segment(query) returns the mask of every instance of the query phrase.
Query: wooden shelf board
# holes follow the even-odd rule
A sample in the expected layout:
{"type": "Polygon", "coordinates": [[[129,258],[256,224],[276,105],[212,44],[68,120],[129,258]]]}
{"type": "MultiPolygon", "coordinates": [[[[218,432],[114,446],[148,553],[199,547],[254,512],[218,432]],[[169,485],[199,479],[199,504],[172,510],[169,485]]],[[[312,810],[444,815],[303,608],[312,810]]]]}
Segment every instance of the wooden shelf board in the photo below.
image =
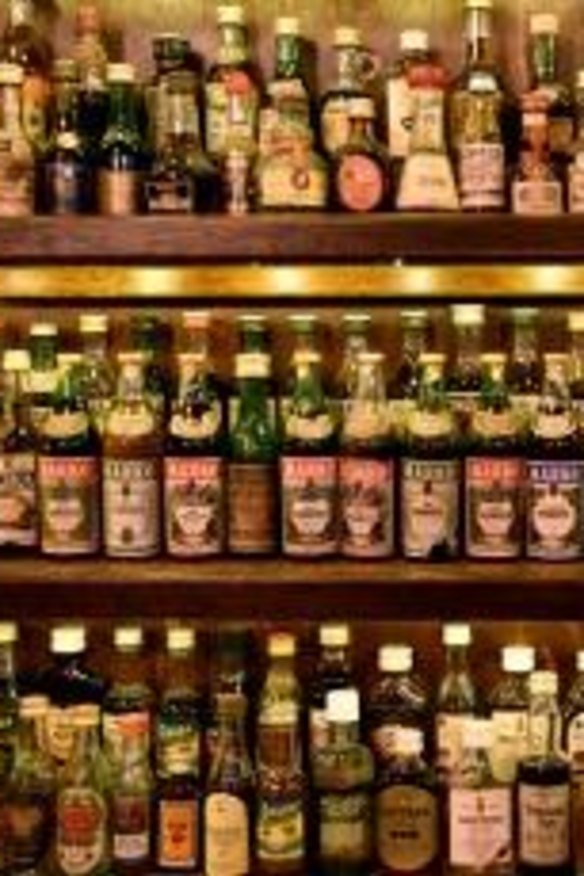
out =
{"type": "Polygon", "coordinates": [[[521,619],[525,620],[584,619],[584,564],[481,564],[464,562],[430,565],[397,561],[377,563],[350,562],[341,560],[313,562],[281,560],[226,559],[200,562],[77,560],[15,559],[0,561],[0,604],[3,615],[70,616],[102,617],[134,614],[154,617],[184,615],[212,619],[324,619],[329,618],[418,620],[449,618],[521,619]]]}

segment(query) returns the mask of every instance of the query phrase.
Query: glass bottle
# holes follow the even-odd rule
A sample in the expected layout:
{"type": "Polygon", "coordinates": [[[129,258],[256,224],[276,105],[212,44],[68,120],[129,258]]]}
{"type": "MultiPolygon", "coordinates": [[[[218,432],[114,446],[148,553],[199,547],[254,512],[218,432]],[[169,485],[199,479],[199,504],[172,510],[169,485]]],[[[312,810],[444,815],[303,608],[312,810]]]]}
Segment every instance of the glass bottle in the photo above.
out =
{"type": "Polygon", "coordinates": [[[134,757],[149,753],[151,736],[151,719],[153,704],[153,694],[144,677],[144,635],[142,627],[137,625],[115,626],[113,640],[115,650],[113,660],[113,675],[110,686],[102,704],[102,731],[104,751],[110,765],[116,768],[123,766],[124,755],[129,753],[134,757]],[[132,751],[128,752],[125,747],[127,742],[132,743],[132,751]]]}
{"type": "Polygon", "coordinates": [[[578,651],[575,656],[576,672],[571,682],[563,704],[562,712],[564,749],[569,760],[571,772],[571,827],[575,875],[580,876],[584,871],[584,842],[580,828],[584,811],[584,651],[578,651]]]}
{"type": "Polygon", "coordinates": [[[325,395],[321,372],[323,359],[319,353],[297,351],[294,356],[296,379],[288,413],[282,424],[282,454],[280,460],[280,485],[282,509],[282,549],[285,555],[303,557],[322,557],[334,554],[338,544],[337,521],[337,437],[334,419],[329,401],[325,395]]]}
{"type": "Polygon", "coordinates": [[[107,124],[108,101],[107,88],[107,76],[108,56],[106,47],[102,38],[102,24],[100,11],[96,0],[79,0],[75,17],[75,43],[73,49],[73,56],[76,63],[79,76],[79,125],[85,143],[92,172],[94,172],[100,144],[107,124]]]}
{"type": "Polygon", "coordinates": [[[409,71],[417,66],[427,64],[430,59],[429,33],[423,30],[406,30],[399,34],[399,54],[386,79],[385,90],[387,113],[387,122],[388,150],[394,166],[394,173],[398,179],[404,162],[410,151],[411,137],[413,122],[413,106],[409,78],[409,71]]]}
{"type": "Polygon", "coordinates": [[[164,425],[169,411],[170,389],[170,381],[165,360],[165,356],[168,345],[168,324],[154,314],[142,314],[131,318],[130,327],[131,349],[141,353],[145,356],[145,391],[160,421],[160,426],[164,425]]]}
{"type": "Polygon", "coordinates": [[[231,428],[228,473],[228,542],[230,552],[240,554],[272,554],[276,551],[278,535],[277,504],[277,463],[278,447],[273,406],[270,402],[271,380],[271,360],[268,354],[261,352],[239,353],[236,358],[236,378],[238,385],[238,399],[231,428]]]}
{"type": "Polygon", "coordinates": [[[351,312],[343,315],[341,320],[342,348],[342,360],[337,393],[344,407],[345,402],[354,396],[358,380],[358,354],[370,352],[370,337],[372,321],[371,315],[367,313],[351,312]]]}
{"type": "Polygon", "coordinates": [[[538,873],[547,876],[564,876],[573,872],[572,863],[570,821],[570,769],[568,760],[561,751],[561,719],[557,701],[558,691],[558,675],[553,672],[534,672],[530,678],[530,704],[528,724],[528,754],[519,764],[517,787],[517,860],[519,876],[531,876],[538,873]]]}
{"type": "Polygon", "coordinates": [[[108,64],[107,71],[108,93],[108,115],[106,128],[101,141],[99,153],[99,169],[97,182],[98,194],[97,200],[99,212],[104,215],[113,216],[127,216],[139,213],[141,209],[141,174],[143,167],[143,146],[138,117],[138,104],[135,82],[135,71],[131,64],[108,64]]]}
{"type": "Polygon", "coordinates": [[[465,554],[474,559],[519,559],[523,550],[524,488],[525,475],[523,456],[523,445],[511,404],[505,378],[506,354],[492,353],[481,355],[482,381],[480,397],[471,419],[464,465],[465,503],[465,554]]]}
{"type": "Polygon", "coordinates": [[[332,194],[336,207],[343,211],[362,213],[382,211],[388,208],[393,186],[389,158],[385,149],[375,137],[373,129],[374,111],[370,98],[352,98],[348,103],[349,132],[347,142],[336,151],[333,157],[332,194]]]}
{"type": "Polygon", "coordinates": [[[90,194],[89,161],[81,131],[79,115],[79,92],[77,67],[74,61],[67,59],[60,59],[55,62],[53,77],[53,96],[49,108],[49,132],[47,148],[42,157],[42,188],[41,199],[43,210],[49,214],[60,215],[86,213],[91,206],[90,194]]]}
{"type": "Polygon", "coordinates": [[[574,134],[574,108],[570,91],[561,81],[559,74],[559,30],[560,24],[558,15],[548,12],[530,14],[529,23],[529,58],[531,89],[546,100],[549,123],[549,133],[551,158],[562,180],[564,180],[568,164],[573,154],[574,134]]]}
{"type": "Polygon", "coordinates": [[[448,874],[494,874],[502,876],[510,876],[514,873],[513,834],[513,810],[512,785],[500,782],[493,775],[490,762],[490,756],[493,740],[491,721],[482,719],[469,719],[463,731],[461,759],[455,767],[447,794],[448,840],[448,856],[446,870],[448,874]]]}
{"type": "Polygon", "coordinates": [[[19,725],[14,763],[6,792],[6,816],[8,836],[8,856],[11,874],[32,873],[42,871],[46,863],[54,828],[54,819],[56,776],[53,762],[44,747],[44,728],[48,707],[48,700],[40,695],[21,699],[19,711],[19,725]]]}
{"type": "Polygon", "coordinates": [[[224,548],[226,516],[224,459],[225,455],[225,440],[221,402],[210,372],[210,364],[206,353],[182,353],[178,355],[179,377],[178,397],[168,424],[165,445],[164,472],[165,540],[167,553],[176,557],[200,557],[220,554],[224,548]]]}
{"type": "Polygon", "coordinates": [[[444,371],[445,357],[441,354],[424,354],[419,358],[422,375],[417,402],[407,420],[401,464],[401,543],[404,556],[409,559],[446,560],[457,555],[459,548],[461,467],[457,444],[456,423],[445,392],[444,371]]]}
{"type": "Polygon", "coordinates": [[[368,101],[375,117],[375,109],[373,99],[368,93],[370,84],[378,72],[378,60],[364,45],[360,31],[353,27],[342,26],[335,30],[333,43],[336,57],[336,81],[323,95],[320,105],[320,115],[321,139],[325,152],[331,157],[348,143],[350,132],[350,117],[349,112],[350,102],[356,98],[362,98],[368,101]]]}
{"type": "Polygon", "coordinates": [[[276,146],[259,158],[255,171],[257,202],[258,210],[289,211],[323,211],[327,209],[329,198],[329,166],[313,147],[313,135],[308,128],[296,130],[288,124],[288,128],[281,126],[276,146]]]}
{"type": "Polygon", "coordinates": [[[446,75],[444,69],[436,63],[413,67],[407,75],[413,98],[413,125],[409,153],[405,162],[397,191],[396,206],[398,211],[446,212],[460,210],[460,203],[451,162],[447,151],[445,137],[445,103],[446,75]]]}
{"type": "Polygon", "coordinates": [[[309,690],[308,705],[309,749],[311,762],[313,762],[315,755],[328,745],[330,737],[330,731],[326,708],[327,695],[332,691],[353,688],[355,682],[351,657],[351,629],[345,624],[324,624],[319,629],[319,656],[309,690]]]}
{"type": "Polygon", "coordinates": [[[468,660],[468,649],[472,640],[471,628],[466,624],[446,624],[443,628],[442,638],[446,651],[446,666],[438,690],[435,719],[436,731],[437,765],[439,778],[444,785],[449,785],[454,770],[460,762],[464,729],[470,718],[478,712],[478,697],[468,660]]]}
{"type": "MultiPolygon", "coordinates": [[[[192,54],[190,42],[185,36],[174,32],[164,32],[154,36],[152,40],[152,52],[155,68],[153,79],[146,87],[145,98],[148,117],[148,149],[153,154],[160,152],[167,123],[168,89],[170,76],[177,72],[189,72],[193,75],[192,64],[192,54]]],[[[200,137],[200,118],[198,82],[194,83],[190,81],[190,86],[195,84],[195,90],[192,95],[196,137],[200,137]]]]}
{"type": "Polygon", "coordinates": [[[80,354],[60,354],[58,359],[59,371],[58,385],[51,408],[41,424],[38,446],[38,489],[40,509],[40,546],[42,554],[62,557],[96,554],[100,545],[100,505],[99,438],[92,426],[79,381],[80,354]]]}
{"type": "Polygon", "coordinates": [[[253,663],[248,630],[236,627],[232,628],[219,628],[214,641],[211,681],[205,721],[205,750],[207,762],[212,762],[217,748],[220,722],[219,716],[221,697],[225,694],[241,699],[246,713],[246,737],[251,738],[255,730],[252,721],[252,712],[249,706],[252,696],[250,680],[247,669],[248,660],[253,663]]]}
{"type": "Polygon", "coordinates": [[[511,353],[508,368],[508,383],[511,402],[521,429],[529,428],[531,419],[537,409],[541,393],[542,379],[539,357],[539,312],[538,308],[518,307],[511,310],[512,332],[511,353]]]}
{"type": "Polygon", "coordinates": [[[28,390],[30,401],[32,427],[38,433],[43,421],[51,408],[51,403],[58,386],[59,373],[58,369],[57,354],[59,342],[57,326],[53,323],[37,322],[31,324],[29,331],[30,370],[28,390]]]}
{"type": "Polygon", "coordinates": [[[36,443],[31,424],[26,385],[30,368],[30,355],[26,350],[18,349],[4,351],[3,362],[5,385],[2,415],[0,419],[0,553],[16,552],[25,553],[38,546],[38,513],[36,477],[36,443]]]}
{"type": "Polygon", "coordinates": [[[377,674],[368,691],[366,703],[366,721],[369,744],[378,764],[384,765],[397,754],[399,734],[404,727],[418,730],[422,735],[422,744],[429,729],[430,708],[428,693],[414,672],[414,655],[412,647],[407,645],[383,645],[377,652],[377,674]]]}
{"type": "Polygon", "coordinates": [[[231,149],[236,149],[251,157],[256,152],[260,98],[259,76],[252,63],[248,33],[243,8],[240,4],[221,5],[217,8],[220,42],[217,60],[209,70],[205,86],[206,106],[205,126],[207,151],[213,159],[225,159],[231,149]]]}
{"type": "Polygon", "coordinates": [[[490,693],[488,702],[490,706],[493,729],[493,745],[491,753],[491,765],[494,778],[503,783],[511,784],[515,782],[519,762],[527,753],[527,739],[529,696],[529,677],[535,667],[535,649],[528,646],[508,646],[501,649],[502,674],[490,693]]]}
{"type": "Polygon", "coordinates": [[[85,714],[91,706],[101,706],[105,691],[104,681],[88,667],[86,656],[86,627],[75,624],[57,625],[51,629],[50,648],[53,660],[41,679],[42,690],[48,696],[50,703],[49,713],[47,717],[47,740],[48,748],[58,766],[63,766],[68,760],[72,751],[74,735],[73,720],[77,714],[85,714]]]}
{"type": "Polygon", "coordinates": [[[360,714],[358,692],[354,689],[330,691],[327,696],[327,719],[330,729],[330,739],[324,748],[315,754],[313,765],[313,783],[315,814],[318,826],[318,851],[316,861],[317,872],[323,876],[362,876],[370,871],[372,852],[372,787],[374,776],[373,758],[368,748],[360,742],[359,726],[360,714]]]}
{"type": "Polygon", "coordinates": [[[420,357],[429,351],[430,341],[430,313],[426,310],[401,310],[399,316],[401,339],[401,353],[391,391],[390,413],[392,424],[401,434],[405,428],[407,417],[414,406],[418,396],[421,376],[420,357]]]}
{"type": "Polygon", "coordinates": [[[378,770],[375,784],[374,819],[376,860],[379,874],[397,874],[410,873],[419,876],[429,876],[436,871],[436,863],[439,847],[439,825],[438,788],[434,773],[423,759],[424,744],[422,731],[414,728],[399,727],[396,731],[392,753],[378,770]]]}
{"type": "Polygon", "coordinates": [[[576,559],[582,555],[582,489],[582,469],[583,461],[578,429],[577,414],[572,405],[568,385],[568,357],[564,354],[545,354],[545,377],[542,396],[528,439],[527,448],[527,554],[528,558],[548,561],[576,559]]]}
{"type": "Polygon", "coordinates": [[[35,158],[23,124],[22,90],[24,76],[21,68],[16,64],[0,63],[0,217],[11,217],[30,216],[34,211],[35,158]]]}
{"type": "Polygon", "coordinates": [[[107,415],[111,407],[115,391],[115,377],[111,363],[109,344],[109,319],[106,314],[92,313],[84,313],[79,316],[79,332],[81,337],[82,359],[79,369],[79,379],[82,393],[87,405],[93,427],[102,438],[107,415]]]}
{"type": "Polygon", "coordinates": [[[322,328],[319,317],[311,313],[295,312],[287,317],[287,328],[291,336],[292,347],[286,375],[284,389],[278,399],[278,412],[281,420],[285,420],[290,411],[291,399],[293,395],[296,379],[295,357],[296,353],[321,353],[321,341],[322,328]]]}
{"type": "MultiPolygon", "coordinates": [[[[8,621],[0,621],[0,803],[10,774],[13,768],[16,749],[16,738],[18,723],[18,714],[19,704],[17,687],[15,657],[15,649],[18,637],[18,629],[15,623],[8,621]]],[[[0,862],[3,861],[2,850],[0,845],[0,862]]]]}
{"type": "Polygon", "coordinates": [[[584,409],[584,310],[575,310],[568,313],[569,355],[569,385],[571,398],[578,415],[579,422],[581,422],[584,409]]]}
{"type": "Polygon", "coordinates": [[[519,215],[554,216],[561,214],[563,210],[563,194],[561,182],[550,159],[550,150],[548,104],[547,99],[535,91],[522,97],[522,132],[519,161],[512,183],[512,212],[519,215]]]}
{"type": "Polygon", "coordinates": [[[579,70],[576,77],[575,90],[575,130],[572,159],[568,169],[568,208],[570,213],[581,214],[584,210],[584,70],[579,70]]]}
{"type": "Polygon", "coordinates": [[[151,814],[152,777],[149,760],[149,751],[145,740],[139,732],[122,735],[116,760],[110,763],[109,796],[109,829],[111,845],[111,861],[115,873],[141,873],[150,862],[152,833],[151,814]]]}
{"type": "Polygon", "coordinates": [[[52,61],[52,51],[51,44],[36,25],[32,0],[10,0],[8,7],[8,18],[2,40],[0,51],[1,60],[19,66],[24,73],[23,88],[23,122],[26,136],[35,150],[40,150],[44,147],[46,134],[46,110],[50,91],[49,74],[52,61]]]}
{"type": "Polygon", "coordinates": [[[246,745],[244,727],[246,702],[236,695],[223,694],[218,700],[219,718],[219,732],[217,746],[208,776],[204,801],[203,824],[205,855],[205,873],[209,876],[250,876],[252,863],[253,799],[256,779],[246,745]]]}
{"type": "Polygon", "coordinates": [[[162,444],[158,417],[146,392],[145,377],[146,358],[141,352],[120,352],[117,357],[119,366],[117,393],[106,421],[103,443],[103,533],[105,553],[110,557],[127,558],[144,558],[154,556],[159,552],[161,543],[161,517],[160,476],[162,444]]]}
{"type": "Polygon", "coordinates": [[[292,634],[276,633],[269,636],[267,646],[269,665],[259,699],[257,735],[257,790],[256,855],[261,872],[270,874],[297,873],[303,868],[306,850],[305,799],[305,781],[302,769],[301,726],[300,704],[301,692],[294,666],[296,642],[292,634]]]}
{"type": "Polygon", "coordinates": [[[388,425],[388,412],[383,353],[360,353],[357,357],[357,380],[353,397],[346,400],[342,428],[339,465],[340,541],[341,552],[346,556],[362,558],[380,558],[392,556],[395,549],[395,462],[388,425]]]}
{"type": "Polygon", "coordinates": [[[311,97],[306,72],[306,44],[300,30],[300,20],[293,16],[278,16],[275,25],[275,66],[273,78],[267,89],[271,107],[276,111],[278,124],[297,131],[310,131],[312,114],[311,97]]]}
{"type": "Polygon", "coordinates": [[[71,755],[59,776],[56,804],[56,829],[53,852],[53,871],[60,876],[93,876],[110,872],[110,855],[108,831],[108,782],[107,769],[99,746],[99,709],[88,707],[76,713],[73,719],[73,735],[71,755]]]}
{"type": "Polygon", "coordinates": [[[448,396],[457,416],[461,429],[465,431],[481,391],[482,378],[481,357],[483,350],[485,327],[485,309],[484,305],[465,304],[452,306],[451,311],[454,334],[455,359],[447,381],[448,396]]]}
{"type": "Polygon", "coordinates": [[[192,628],[171,625],[167,630],[163,685],[156,717],[156,747],[155,754],[157,781],[155,801],[157,846],[156,865],[159,869],[173,871],[194,870],[199,866],[202,856],[200,828],[202,731],[202,706],[196,673],[195,654],[195,634],[192,628]]]}

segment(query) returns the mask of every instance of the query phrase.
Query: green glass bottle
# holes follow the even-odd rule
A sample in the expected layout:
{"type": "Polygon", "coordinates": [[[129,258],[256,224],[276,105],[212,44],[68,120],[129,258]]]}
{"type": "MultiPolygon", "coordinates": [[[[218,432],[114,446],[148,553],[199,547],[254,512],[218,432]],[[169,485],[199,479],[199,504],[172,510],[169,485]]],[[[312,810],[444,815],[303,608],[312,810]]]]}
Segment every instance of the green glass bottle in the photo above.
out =
{"type": "Polygon", "coordinates": [[[28,389],[30,401],[32,426],[37,433],[51,406],[52,400],[58,384],[58,377],[57,358],[59,342],[57,326],[53,323],[45,322],[35,322],[30,326],[29,335],[30,369],[29,385],[28,389]]]}
{"type": "Polygon", "coordinates": [[[87,403],[92,423],[99,435],[103,435],[107,414],[111,407],[115,391],[115,376],[110,356],[109,341],[110,332],[108,315],[98,313],[86,313],[79,316],[79,331],[81,336],[82,358],[79,375],[82,393],[87,403]]]}
{"type": "Polygon", "coordinates": [[[143,314],[132,318],[130,323],[131,349],[143,354],[145,358],[145,391],[153,408],[156,412],[161,425],[166,421],[169,410],[170,392],[170,381],[165,360],[168,338],[168,325],[157,316],[152,314],[143,314]]]}
{"type": "Polygon", "coordinates": [[[109,64],[107,70],[109,97],[108,121],[101,143],[99,159],[97,210],[102,214],[112,216],[125,216],[137,214],[141,211],[141,174],[143,169],[144,147],[140,130],[138,101],[135,84],[135,71],[131,64],[109,64]]]}

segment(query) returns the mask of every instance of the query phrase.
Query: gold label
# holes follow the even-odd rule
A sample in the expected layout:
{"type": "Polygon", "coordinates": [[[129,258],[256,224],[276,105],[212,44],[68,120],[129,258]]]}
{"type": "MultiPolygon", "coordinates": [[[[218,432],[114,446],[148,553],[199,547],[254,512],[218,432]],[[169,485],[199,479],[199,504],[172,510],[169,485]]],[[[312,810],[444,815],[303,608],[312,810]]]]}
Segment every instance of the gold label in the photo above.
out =
{"type": "Polygon", "coordinates": [[[206,876],[247,876],[250,870],[249,817],[245,803],[241,799],[226,793],[213,793],[205,800],[205,836],[206,876]]]}
{"type": "Polygon", "coordinates": [[[376,798],[376,841],[378,857],[382,865],[394,871],[415,872],[430,865],[435,859],[438,849],[438,841],[437,802],[436,797],[426,790],[412,786],[398,785],[384,789],[376,798]]]}
{"type": "Polygon", "coordinates": [[[197,800],[173,800],[167,799],[160,802],[158,822],[158,865],[166,868],[189,869],[197,867],[199,855],[199,833],[198,822],[199,812],[197,800]]]}
{"type": "Polygon", "coordinates": [[[102,169],[99,174],[98,189],[99,210],[102,214],[112,216],[127,216],[136,214],[138,210],[140,175],[134,170],[108,170],[102,169]]]}
{"type": "Polygon", "coordinates": [[[519,814],[519,863],[541,868],[548,867],[560,867],[568,864],[570,857],[570,788],[568,784],[555,786],[532,786],[520,783],[518,800],[519,814]]]}

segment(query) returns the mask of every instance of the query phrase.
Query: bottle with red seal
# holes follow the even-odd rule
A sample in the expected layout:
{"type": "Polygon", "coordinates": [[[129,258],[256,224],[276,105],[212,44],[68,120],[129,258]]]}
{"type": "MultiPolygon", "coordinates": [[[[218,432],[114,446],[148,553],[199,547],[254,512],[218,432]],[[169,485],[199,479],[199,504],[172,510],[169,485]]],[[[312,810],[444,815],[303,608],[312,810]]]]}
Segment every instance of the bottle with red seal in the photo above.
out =
{"type": "Polygon", "coordinates": [[[368,98],[353,98],[349,105],[350,131],[348,143],[337,152],[334,160],[333,191],[335,204],[338,209],[349,212],[366,213],[381,211],[389,208],[392,188],[390,162],[388,154],[380,142],[376,140],[374,132],[374,112],[371,102],[368,98]]]}

